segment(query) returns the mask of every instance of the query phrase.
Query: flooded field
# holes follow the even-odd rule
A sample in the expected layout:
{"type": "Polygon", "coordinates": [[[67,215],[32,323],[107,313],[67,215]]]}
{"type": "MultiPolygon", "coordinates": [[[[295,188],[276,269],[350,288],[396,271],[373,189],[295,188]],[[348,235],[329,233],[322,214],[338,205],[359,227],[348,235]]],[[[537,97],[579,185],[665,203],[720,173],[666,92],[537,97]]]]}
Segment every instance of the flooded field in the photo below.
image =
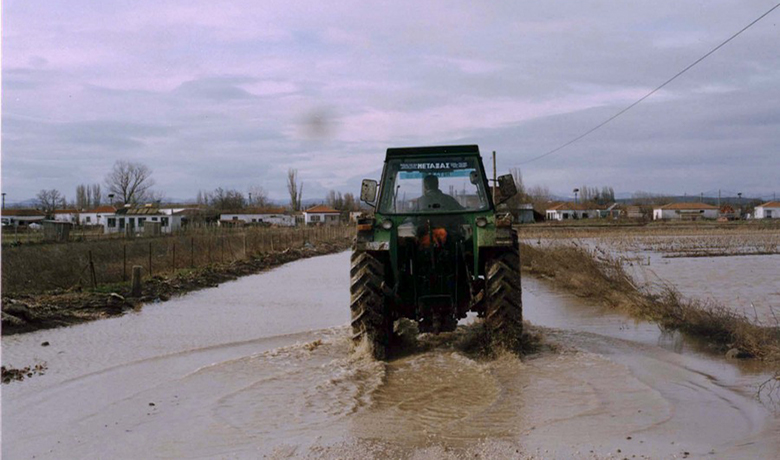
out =
{"type": "Polygon", "coordinates": [[[530,239],[525,240],[531,244],[578,244],[620,258],[623,264],[639,285],[655,290],[664,286],[674,286],[684,297],[715,301],[746,316],[756,323],[768,326],[780,326],[780,232],[765,231],[740,234],[714,235],[650,235],[612,234],[599,237],[530,239]]]}
{"type": "Polygon", "coordinates": [[[3,458],[475,458],[776,458],[780,447],[778,408],[755,397],[757,384],[767,377],[766,371],[748,363],[740,367],[711,354],[676,334],[664,334],[653,324],[637,322],[557,291],[551,285],[526,277],[524,283],[525,316],[544,338],[543,350],[521,360],[507,355],[491,360],[474,358],[458,350],[458,340],[472,325],[444,337],[419,337],[423,346],[387,363],[378,363],[348,350],[348,253],[296,262],[161,304],[147,305],[141,312],[93,323],[2,338],[4,364],[19,366],[47,362],[46,374],[2,386],[3,458]]]}

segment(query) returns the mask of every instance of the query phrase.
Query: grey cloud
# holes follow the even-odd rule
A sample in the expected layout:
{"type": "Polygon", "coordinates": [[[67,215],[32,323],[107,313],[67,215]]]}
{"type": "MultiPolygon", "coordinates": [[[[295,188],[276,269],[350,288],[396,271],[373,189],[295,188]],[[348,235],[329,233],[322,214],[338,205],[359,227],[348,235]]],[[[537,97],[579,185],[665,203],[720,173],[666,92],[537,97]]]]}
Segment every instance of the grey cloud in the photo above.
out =
{"type": "MultiPolygon", "coordinates": [[[[754,18],[760,11],[735,0],[717,0],[704,5],[664,1],[647,4],[592,1],[553,3],[523,1],[481,5],[461,1],[446,5],[410,3],[386,5],[341,2],[326,6],[312,2],[307,15],[281,1],[259,8],[255,2],[232,1],[229,8],[193,4],[182,18],[174,15],[181,7],[164,1],[154,6],[110,3],[98,10],[78,1],[52,15],[34,3],[10,5],[3,34],[4,61],[16,64],[3,67],[3,183],[33,196],[41,174],[66,191],[82,180],[99,181],[116,158],[148,162],[158,176],[172,179],[159,182],[170,197],[194,196],[196,189],[261,183],[272,195],[284,196],[284,171],[292,165],[305,173],[307,198],[334,188],[354,191],[361,177],[374,175],[387,146],[466,142],[479,143],[485,152],[498,149],[502,169],[546,151],[591,128],[630,102],[624,94],[643,94],[754,18]],[[326,129],[306,129],[317,112],[327,114],[326,129]],[[540,107],[540,114],[513,114],[513,101],[520,107],[540,107]],[[273,34],[258,33],[262,25],[273,25],[273,34]],[[449,127],[448,114],[465,112],[449,127]],[[561,115],[549,116],[548,106],[560,107],[561,115]],[[283,86],[254,86],[265,80],[283,86]],[[579,97],[589,104],[570,104],[579,97]],[[493,118],[492,109],[507,112],[493,118]],[[117,27],[104,27],[109,17],[117,27]]],[[[525,166],[527,183],[546,182],[552,189],[569,190],[569,183],[609,184],[624,190],[677,191],[751,182],[755,191],[780,187],[775,175],[778,144],[780,91],[776,84],[780,72],[773,21],[760,23],[655,96],[596,133],[553,156],[525,166]]]]}

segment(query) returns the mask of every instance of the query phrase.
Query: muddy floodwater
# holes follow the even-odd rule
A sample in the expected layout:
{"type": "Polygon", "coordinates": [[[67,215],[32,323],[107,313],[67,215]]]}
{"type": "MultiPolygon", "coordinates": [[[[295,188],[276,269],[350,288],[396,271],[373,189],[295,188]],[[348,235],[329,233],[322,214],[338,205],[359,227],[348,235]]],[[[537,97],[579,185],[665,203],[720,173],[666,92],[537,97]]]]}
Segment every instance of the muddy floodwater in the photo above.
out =
{"type": "Polygon", "coordinates": [[[3,364],[20,367],[46,361],[47,373],[2,387],[2,455],[10,459],[52,458],[466,458],[779,458],[780,426],[772,401],[756,399],[756,385],[768,376],[764,369],[726,361],[675,334],[663,334],[655,325],[636,322],[556,291],[551,285],[525,277],[523,298],[526,319],[538,327],[546,345],[537,353],[520,360],[509,355],[489,360],[470,357],[454,346],[458,335],[468,334],[470,324],[451,336],[419,338],[425,345],[387,363],[374,362],[348,348],[348,253],[300,261],[161,304],[148,305],[138,313],[72,327],[2,338],[3,364]]]}
{"type": "Polygon", "coordinates": [[[702,237],[636,236],[627,238],[619,237],[584,238],[528,239],[526,243],[534,245],[577,245],[618,258],[623,262],[623,266],[639,285],[658,292],[666,286],[672,286],[686,298],[714,302],[747,317],[754,323],[775,327],[780,326],[780,253],[780,247],[775,242],[778,238],[774,233],[761,238],[769,241],[760,245],[748,237],[731,237],[725,246],[717,237],[711,247],[707,247],[708,239],[702,237]],[[770,254],[751,254],[757,250],[774,252],[770,254]],[[720,254],[716,256],[704,256],[707,252],[720,254]],[[704,249],[692,249],[700,246],[704,249]]]}

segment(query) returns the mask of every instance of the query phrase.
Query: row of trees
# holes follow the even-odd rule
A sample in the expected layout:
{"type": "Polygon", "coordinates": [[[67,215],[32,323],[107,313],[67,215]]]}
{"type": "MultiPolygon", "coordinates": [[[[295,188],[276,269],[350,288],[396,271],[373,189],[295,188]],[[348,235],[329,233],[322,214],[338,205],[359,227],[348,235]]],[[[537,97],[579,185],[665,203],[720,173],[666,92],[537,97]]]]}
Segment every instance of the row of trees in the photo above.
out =
{"type": "Polygon", "coordinates": [[[582,203],[594,203],[599,205],[603,205],[615,202],[615,197],[614,188],[607,186],[603,186],[599,191],[599,187],[588,187],[587,185],[583,185],[579,190],[579,196],[582,203]]]}
{"type": "MultiPolygon", "coordinates": [[[[104,179],[104,183],[112,202],[127,203],[134,203],[157,200],[162,198],[162,194],[151,189],[155,182],[152,178],[152,170],[144,164],[119,160],[113,166],[104,179]]],[[[101,184],[81,184],[76,187],[76,199],[69,205],[79,209],[88,209],[101,206],[105,201],[101,184]]],[[[57,189],[43,189],[37,195],[37,203],[39,208],[48,214],[59,208],[66,208],[69,204],[64,195],[57,189]]]]}

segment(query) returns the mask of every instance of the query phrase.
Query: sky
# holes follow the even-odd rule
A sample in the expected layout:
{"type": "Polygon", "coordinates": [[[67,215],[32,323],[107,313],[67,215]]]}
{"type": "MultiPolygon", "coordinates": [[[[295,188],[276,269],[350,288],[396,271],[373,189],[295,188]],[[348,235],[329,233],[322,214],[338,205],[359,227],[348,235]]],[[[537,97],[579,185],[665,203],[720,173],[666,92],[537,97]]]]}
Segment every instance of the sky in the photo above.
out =
{"type": "Polygon", "coordinates": [[[780,8],[677,80],[595,133],[555,154],[533,162],[526,161],[575,138],[647,93],[775,5],[775,0],[650,1],[398,1],[145,1],[67,1],[7,0],[2,3],[2,188],[8,203],[33,198],[40,189],[56,188],[73,200],[77,184],[101,183],[116,160],[140,161],[152,168],[157,190],[170,199],[194,199],[198,190],[264,188],[272,199],[286,200],[286,171],[295,168],[304,184],[303,199],[323,198],[329,189],[357,193],[362,177],[378,179],[387,147],[478,143],[485,158],[497,150],[499,174],[520,167],[526,186],[541,185],[564,197],[578,186],[612,186],[619,195],[640,191],[654,193],[766,196],[780,190],[780,8]]]}

